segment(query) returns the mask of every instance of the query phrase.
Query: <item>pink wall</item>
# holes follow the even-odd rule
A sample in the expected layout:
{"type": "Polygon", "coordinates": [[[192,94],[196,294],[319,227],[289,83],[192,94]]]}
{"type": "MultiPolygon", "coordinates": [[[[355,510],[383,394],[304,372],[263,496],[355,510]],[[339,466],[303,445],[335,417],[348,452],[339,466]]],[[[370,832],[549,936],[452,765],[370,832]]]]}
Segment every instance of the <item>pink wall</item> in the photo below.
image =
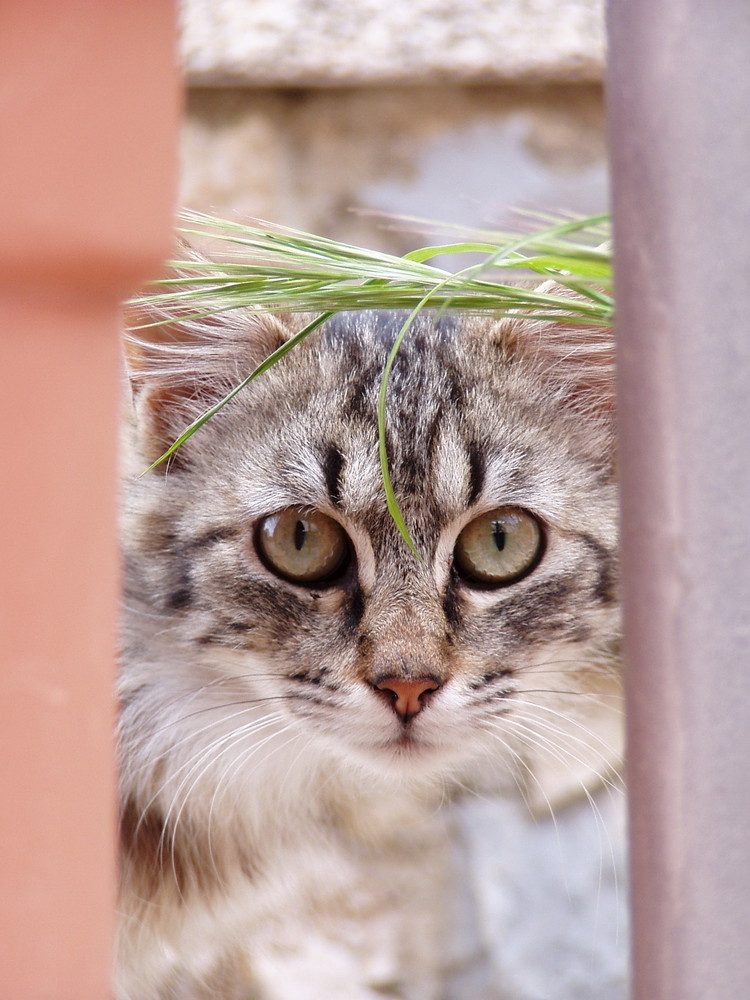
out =
{"type": "Polygon", "coordinates": [[[115,805],[112,760],[113,683],[118,575],[116,540],[116,431],[119,388],[117,335],[119,300],[156,273],[169,251],[180,91],[175,62],[175,11],[167,0],[32,2],[5,0],[0,35],[0,338],[2,466],[0,509],[4,546],[0,607],[3,622],[0,685],[2,768],[0,836],[0,997],[91,1000],[108,996],[115,882],[115,805]]]}

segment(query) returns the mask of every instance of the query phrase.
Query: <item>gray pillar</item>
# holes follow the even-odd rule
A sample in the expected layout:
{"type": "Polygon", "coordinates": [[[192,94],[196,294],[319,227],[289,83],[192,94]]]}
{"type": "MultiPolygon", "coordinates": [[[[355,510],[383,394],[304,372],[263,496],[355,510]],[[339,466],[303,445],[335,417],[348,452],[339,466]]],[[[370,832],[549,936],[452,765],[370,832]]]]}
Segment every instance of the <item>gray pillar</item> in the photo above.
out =
{"type": "Polygon", "coordinates": [[[635,1000],[746,1000],[750,995],[750,0],[611,0],[609,5],[610,71],[608,84],[614,199],[618,353],[622,453],[627,692],[635,1000]]]}

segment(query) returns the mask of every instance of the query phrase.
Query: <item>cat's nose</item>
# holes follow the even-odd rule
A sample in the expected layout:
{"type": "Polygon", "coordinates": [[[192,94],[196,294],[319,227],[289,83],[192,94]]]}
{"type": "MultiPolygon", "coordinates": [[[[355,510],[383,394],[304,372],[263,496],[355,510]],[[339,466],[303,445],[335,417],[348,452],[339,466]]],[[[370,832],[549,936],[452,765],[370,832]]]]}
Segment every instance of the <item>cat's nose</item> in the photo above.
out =
{"type": "Polygon", "coordinates": [[[396,677],[391,677],[374,684],[376,689],[392,696],[391,704],[393,709],[402,719],[407,720],[420,712],[427,700],[426,696],[440,687],[439,681],[432,677],[424,677],[416,679],[403,679],[396,677]]]}

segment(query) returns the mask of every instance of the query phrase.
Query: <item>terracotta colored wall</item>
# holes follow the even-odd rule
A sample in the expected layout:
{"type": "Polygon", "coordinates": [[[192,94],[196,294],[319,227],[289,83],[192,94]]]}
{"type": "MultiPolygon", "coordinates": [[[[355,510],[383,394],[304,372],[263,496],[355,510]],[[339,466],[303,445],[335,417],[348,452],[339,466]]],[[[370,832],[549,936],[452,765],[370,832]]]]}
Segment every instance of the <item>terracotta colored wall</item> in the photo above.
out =
{"type": "Polygon", "coordinates": [[[0,35],[0,338],[2,469],[0,512],[4,542],[0,610],[3,625],[0,682],[2,765],[0,839],[0,997],[15,1000],[104,998],[108,995],[115,863],[112,749],[112,690],[118,574],[115,535],[116,426],[119,391],[117,340],[119,300],[156,272],[169,249],[180,94],[174,56],[174,9],[167,0],[32,2],[5,0],[0,35]]]}

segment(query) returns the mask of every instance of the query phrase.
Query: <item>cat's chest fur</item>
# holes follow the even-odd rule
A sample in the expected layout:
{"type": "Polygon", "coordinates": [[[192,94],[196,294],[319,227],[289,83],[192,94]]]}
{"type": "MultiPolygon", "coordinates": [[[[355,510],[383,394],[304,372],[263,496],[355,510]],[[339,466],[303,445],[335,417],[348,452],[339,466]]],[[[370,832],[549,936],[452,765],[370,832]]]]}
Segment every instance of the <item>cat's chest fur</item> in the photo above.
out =
{"type": "MultiPolygon", "coordinates": [[[[121,693],[121,753],[124,874],[121,997],[381,997],[389,980],[414,999],[435,995],[447,877],[445,833],[435,803],[474,768],[517,778],[546,747],[554,759],[566,737],[560,718],[576,718],[583,694],[612,671],[617,649],[616,503],[612,429],[611,346],[602,332],[570,329],[564,337],[540,325],[420,318],[395,364],[389,391],[387,445],[393,486],[420,558],[407,548],[387,510],[378,455],[376,404],[380,373],[402,318],[383,313],[339,316],[242,394],[183,447],[169,471],[130,481],[125,500],[126,615],[121,693]]],[[[196,416],[289,335],[294,323],[244,316],[216,324],[187,323],[163,343],[135,351],[132,471],[136,475],[196,416]]]]}

